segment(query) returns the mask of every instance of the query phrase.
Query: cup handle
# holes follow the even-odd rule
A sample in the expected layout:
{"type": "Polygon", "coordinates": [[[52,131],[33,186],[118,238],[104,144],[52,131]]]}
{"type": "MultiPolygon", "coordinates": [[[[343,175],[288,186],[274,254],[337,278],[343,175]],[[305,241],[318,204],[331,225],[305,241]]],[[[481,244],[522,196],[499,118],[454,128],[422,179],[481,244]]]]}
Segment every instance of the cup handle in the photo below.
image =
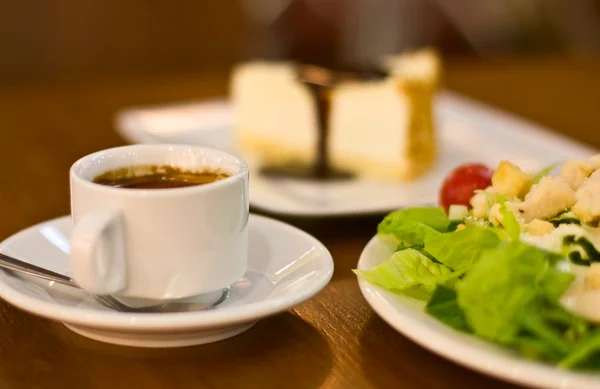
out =
{"type": "Polygon", "coordinates": [[[123,222],[121,211],[96,211],[84,215],[77,223],[73,231],[71,238],[70,264],[73,273],[73,277],[80,287],[92,293],[99,294],[114,294],[126,288],[126,255],[123,222]]]}

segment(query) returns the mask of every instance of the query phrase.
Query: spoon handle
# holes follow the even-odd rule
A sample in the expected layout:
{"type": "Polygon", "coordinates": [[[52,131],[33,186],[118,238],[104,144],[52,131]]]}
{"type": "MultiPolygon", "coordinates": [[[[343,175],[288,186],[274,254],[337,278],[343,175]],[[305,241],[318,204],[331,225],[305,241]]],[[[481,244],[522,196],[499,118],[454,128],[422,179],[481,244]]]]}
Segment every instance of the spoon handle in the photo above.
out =
{"type": "MultiPolygon", "coordinates": [[[[157,313],[168,312],[180,312],[204,310],[213,308],[227,299],[229,295],[230,287],[224,289],[220,299],[216,302],[211,304],[198,302],[163,302],[153,305],[138,307],[132,307],[125,304],[110,295],[99,295],[91,294],[91,297],[99,303],[117,311],[124,312],[157,313]]],[[[67,276],[52,271],[20,260],[0,252],[0,267],[12,271],[24,274],[70,286],[76,288],[81,289],[74,280],[67,276]]]]}
{"type": "Polygon", "coordinates": [[[52,271],[17,259],[3,253],[0,253],[0,267],[17,272],[26,274],[47,280],[53,281],[73,287],[79,288],[75,281],[69,277],[52,271]]]}

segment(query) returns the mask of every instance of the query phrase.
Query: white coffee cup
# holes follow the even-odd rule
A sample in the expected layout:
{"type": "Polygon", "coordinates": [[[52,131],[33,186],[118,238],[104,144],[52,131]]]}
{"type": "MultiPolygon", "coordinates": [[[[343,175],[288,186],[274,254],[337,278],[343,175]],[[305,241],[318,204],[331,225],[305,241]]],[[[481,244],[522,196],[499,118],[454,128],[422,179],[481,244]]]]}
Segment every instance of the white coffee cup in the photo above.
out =
{"type": "Polygon", "coordinates": [[[70,262],[74,278],[81,287],[93,293],[140,299],[178,299],[217,291],[230,285],[242,277],[246,271],[248,238],[247,225],[249,213],[248,192],[248,167],[243,160],[218,150],[182,145],[134,145],[105,150],[86,156],[75,163],[70,170],[71,206],[74,229],[71,240],[70,262]],[[229,177],[203,185],[163,189],[137,189],[113,187],[92,182],[98,175],[114,169],[145,165],[167,165],[193,171],[218,170],[229,173],[229,177]]]}

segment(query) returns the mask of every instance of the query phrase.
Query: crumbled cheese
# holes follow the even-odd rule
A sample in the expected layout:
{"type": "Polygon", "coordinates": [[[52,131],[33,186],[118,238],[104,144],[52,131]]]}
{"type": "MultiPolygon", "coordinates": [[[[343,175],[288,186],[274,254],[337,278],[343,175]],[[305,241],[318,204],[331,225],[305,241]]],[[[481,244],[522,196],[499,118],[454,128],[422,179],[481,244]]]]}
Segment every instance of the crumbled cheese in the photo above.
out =
{"type": "Polygon", "coordinates": [[[547,176],[542,178],[538,184],[534,185],[526,196],[524,200],[518,207],[518,211],[525,222],[529,222],[535,219],[547,219],[552,217],[572,206],[575,202],[575,193],[571,187],[561,178],[547,176]]]}
{"type": "Polygon", "coordinates": [[[600,218],[600,171],[596,171],[591,175],[577,191],[575,194],[576,202],[572,209],[572,211],[578,219],[585,223],[592,223],[598,221],[600,218]]]}
{"type": "Polygon", "coordinates": [[[492,177],[492,187],[496,193],[506,196],[522,198],[529,189],[531,185],[531,176],[521,171],[519,167],[507,161],[501,161],[498,167],[492,177]]]}
{"type": "Polygon", "coordinates": [[[503,223],[503,216],[500,209],[501,207],[499,203],[495,203],[497,204],[492,205],[488,213],[488,217],[491,223],[495,225],[495,226],[502,225],[503,223]]]}
{"type": "Polygon", "coordinates": [[[589,163],[572,159],[569,159],[563,166],[560,173],[560,177],[566,182],[570,185],[573,190],[577,190],[586,180],[592,173],[594,169],[589,163]]]}
{"type": "Polygon", "coordinates": [[[600,263],[594,263],[590,265],[588,270],[585,274],[585,282],[584,280],[586,290],[595,290],[600,289],[600,263]]]}
{"type": "Polygon", "coordinates": [[[478,218],[487,218],[488,206],[489,206],[488,201],[488,197],[484,190],[477,193],[471,197],[470,202],[472,209],[472,213],[473,217],[478,218]]]}
{"type": "MultiPolygon", "coordinates": [[[[496,203],[491,206],[488,212],[488,218],[491,223],[496,226],[500,225],[504,225],[504,215],[501,209],[501,203],[496,203]]],[[[518,207],[521,202],[517,199],[513,201],[506,201],[504,204],[507,211],[512,213],[519,224],[523,224],[524,223],[522,218],[518,212],[518,207]]]]}
{"type": "Polygon", "coordinates": [[[549,233],[542,235],[537,235],[531,234],[525,231],[522,231],[521,236],[521,240],[525,243],[533,245],[552,252],[561,252],[563,247],[563,238],[566,236],[572,236],[576,238],[583,236],[587,237],[594,245],[594,240],[581,226],[569,224],[564,224],[557,227],[549,233]]]}
{"type": "Polygon", "coordinates": [[[547,221],[542,220],[538,219],[535,219],[530,222],[524,225],[524,232],[533,235],[539,236],[547,234],[552,232],[555,228],[553,224],[547,221]]]}
{"type": "Polygon", "coordinates": [[[505,204],[507,208],[508,211],[512,212],[515,216],[515,217],[520,224],[524,224],[525,222],[519,211],[519,207],[522,202],[522,201],[518,199],[514,199],[513,201],[507,201],[505,204]]]}

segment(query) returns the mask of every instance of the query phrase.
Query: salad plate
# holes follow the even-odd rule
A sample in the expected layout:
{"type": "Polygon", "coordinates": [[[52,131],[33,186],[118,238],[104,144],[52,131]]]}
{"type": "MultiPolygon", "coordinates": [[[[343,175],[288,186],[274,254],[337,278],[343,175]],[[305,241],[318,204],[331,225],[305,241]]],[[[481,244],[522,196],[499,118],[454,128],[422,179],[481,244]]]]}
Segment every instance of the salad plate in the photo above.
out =
{"type": "Polygon", "coordinates": [[[441,184],[439,206],[418,206],[400,209],[387,214],[377,227],[377,233],[364,248],[355,271],[364,297],[377,314],[398,331],[428,349],[469,368],[512,382],[540,388],[582,388],[600,388],[600,214],[600,154],[582,160],[570,159],[534,172],[525,171],[505,159],[494,170],[482,164],[472,163],[456,167],[441,184]]]}
{"type": "MultiPolygon", "coordinates": [[[[438,131],[439,154],[435,166],[429,173],[410,183],[383,183],[362,179],[338,182],[327,182],[268,177],[261,173],[253,160],[247,160],[252,178],[250,182],[250,205],[274,214],[319,217],[384,213],[397,208],[418,204],[428,204],[437,202],[437,189],[442,178],[455,166],[466,162],[477,161],[493,165],[504,159],[510,159],[526,169],[535,170],[555,161],[573,157],[584,157],[595,152],[592,148],[553,133],[536,125],[470,100],[451,92],[445,91],[439,94],[435,104],[435,112],[438,131]]],[[[198,144],[218,148],[236,155],[236,149],[233,138],[233,108],[227,100],[219,99],[161,106],[129,108],[118,113],[115,124],[117,130],[127,141],[135,143],[181,143],[198,144]]]]}
{"type": "MultiPolygon", "coordinates": [[[[544,389],[594,389],[600,387],[600,374],[568,371],[525,359],[517,353],[447,326],[425,312],[425,301],[389,291],[359,277],[359,287],[367,302],[377,314],[393,328],[423,347],[439,355],[466,367],[491,376],[514,383],[544,389]]],[[[376,236],[371,239],[362,252],[357,266],[358,270],[367,270],[386,260],[396,250],[394,246],[376,236]]]]}
{"type": "MultiPolygon", "coordinates": [[[[214,342],[235,336],[250,329],[258,320],[287,310],[311,298],[327,285],[333,273],[333,261],[327,249],[314,237],[287,224],[268,218],[251,214],[248,222],[249,234],[249,248],[248,269],[244,277],[231,286],[227,300],[211,310],[168,313],[140,313],[118,312],[99,304],[84,291],[55,283],[14,273],[0,269],[0,298],[17,307],[36,315],[61,322],[69,329],[86,337],[104,342],[137,347],[180,347],[214,342]]],[[[71,274],[68,257],[70,247],[69,240],[72,228],[71,218],[66,216],[36,225],[15,234],[0,244],[0,251],[24,261],[66,275],[71,274]]]]}

